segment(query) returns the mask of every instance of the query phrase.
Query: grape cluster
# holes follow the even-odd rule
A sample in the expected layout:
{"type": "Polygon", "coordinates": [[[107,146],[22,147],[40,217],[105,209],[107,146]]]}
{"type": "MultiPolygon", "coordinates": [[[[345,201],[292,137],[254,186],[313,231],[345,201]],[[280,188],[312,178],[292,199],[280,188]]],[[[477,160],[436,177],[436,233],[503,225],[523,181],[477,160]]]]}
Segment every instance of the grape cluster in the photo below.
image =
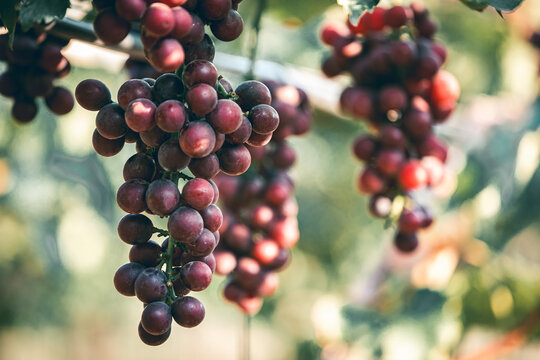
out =
{"type": "Polygon", "coordinates": [[[129,34],[133,22],[140,21],[141,37],[147,59],[159,72],[172,72],[176,70],[184,63],[189,63],[195,59],[213,60],[215,50],[213,42],[209,35],[205,33],[205,25],[209,25],[211,31],[216,38],[222,41],[232,41],[239,37],[243,30],[243,21],[241,15],[236,11],[241,0],[93,0],[94,7],[99,11],[94,21],[94,30],[97,36],[106,44],[115,44],[120,42],[129,34]]]}
{"type": "Polygon", "coordinates": [[[402,252],[411,252],[418,246],[417,231],[430,225],[434,219],[426,209],[416,204],[412,196],[415,190],[440,184],[444,176],[447,147],[433,131],[433,126],[445,121],[453,111],[460,93],[459,84],[453,75],[440,69],[447,57],[446,49],[441,43],[432,40],[437,28],[424,7],[413,3],[410,7],[396,6],[386,9],[378,7],[363,15],[357,25],[341,26],[329,25],[323,28],[321,36],[323,42],[333,47],[333,52],[322,64],[322,71],[330,78],[346,71],[353,78],[354,84],[343,91],[340,100],[343,111],[355,117],[365,119],[372,130],[372,134],[359,136],[353,144],[354,155],[366,164],[358,180],[359,190],[371,196],[369,208],[374,216],[382,218],[399,216],[397,232],[394,239],[395,246],[402,252]],[[400,208],[395,209],[397,203],[406,204],[400,208]],[[395,202],[398,197],[405,201],[395,202]]]}
{"type": "Polygon", "coordinates": [[[84,80],[77,86],[75,95],[79,104],[87,110],[98,111],[92,142],[97,153],[103,156],[113,156],[120,152],[126,143],[136,143],[137,153],[128,159],[123,169],[124,181],[117,193],[117,202],[120,208],[129,214],[122,218],[118,226],[118,232],[121,239],[132,246],[129,256],[130,262],[119,269],[114,278],[114,285],[120,293],[129,296],[136,295],[146,306],[143,312],[139,329],[140,339],[150,345],[159,345],[167,339],[170,333],[172,318],[183,327],[197,326],[204,319],[204,307],[198,300],[186,295],[191,291],[203,291],[210,283],[215,266],[215,260],[212,254],[220,239],[219,229],[223,219],[220,208],[216,204],[220,190],[211,179],[221,171],[231,175],[243,174],[251,165],[251,156],[245,143],[260,146],[271,138],[279,123],[279,115],[271,105],[271,92],[262,82],[248,81],[239,85],[235,91],[226,79],[218,76],[217,69],[208,60],[196,60],[182,68],[181,74],[166,73],[154,80],[149,78],[128,80],[118,90],[117,103],[111,102],[111,93],[105,84],[93,79],[84,80]],[[155,228],[151,220],[141,212],[168,219],[167,230],[155,228]],[[153,233],[167,237],[161,245],[150,239],[153,233]],[[188,180],[180,191],[178,184],[180,180],[188,180]],[[188,168],[193,176],[183,173],[188,168]]]}
{"type": "Polygon", "coordinates": [[[294,184],[286,172],[294,164],[296,156],[292,147],[287,144],[286,138],[290,135],[302,135],[310,129],[311,115],[307,98],[303,91],[294,87],[268,81],[266,84],[271,90],[273,98],[272,105],[278,111],[281,122],[271,141],[263,147],[249,147],[254,164],[249,171],[237,178],[221,174],[215,179],[221,194],[220,202],[224,216],[224,223],[220,230],[222,240],[215,253],[217,275],[228,275],[229,280],[224,288],[224,298],[235,304],[246,314],[255,314],[262,305],[262,297],[272,296],[280,282],[276,273],[288,264],[291,249],[299,239],[297,216],[298,209],[294,196],[294,184]]]}
{"type": "Polygon", "coordinates": [[[74,100],[70,91],[63,87],[54,85],[54,80],[68,75],[71,69],[69,61],[62,55],[61,50],[67,45],[66,41],[53,36],[31,30],[25,33],[17,26],[12,48],[9,44],[9,34],[0,35],[0,61],[8,63],[5,72],[0,75],[0,94],[14,99],[11,111],[12,116],[18,123],[27,123],[33,120],[38,112],[38,105],[35,99],[43,96],[46,105],[52,112],[58,115],[64,115],[71,111],[74,105],[74,100]]]}

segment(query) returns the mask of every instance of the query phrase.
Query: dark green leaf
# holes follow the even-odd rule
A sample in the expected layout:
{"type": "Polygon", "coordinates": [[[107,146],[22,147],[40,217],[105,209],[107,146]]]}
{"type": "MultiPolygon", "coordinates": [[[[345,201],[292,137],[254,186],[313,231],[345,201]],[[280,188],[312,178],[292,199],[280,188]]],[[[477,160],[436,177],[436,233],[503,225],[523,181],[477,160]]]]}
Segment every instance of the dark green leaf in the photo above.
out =
{"type": "Polygon", "coordinates": [[[491,6],[500,11],[512,11],[516,9],[523,1],[524,0],[488,0],[490,6],[491,6]]]}
{"type": "Polygon", "coordinates": [[[63,18],[65,15],[66,11],[70,6],[70,0],[50,0],[46,1],[34,0],[26,0],[20,8],[20,16],[21,25],[25,31],[37,23],[47,23],[51,21],[56,17],[63,18]]]}
{"type": "Polygon", "coordinates": [[[10,34],[10,42],[12,42],[14,34],[15,27],[17,20],[17,8],[19,4],[20,0],[5,0],[0,3],[0,19],[3,24],[8,30],[10,34]]]}
{"type": "Polygon", "coordinates": [[[489,4],[487,0],[460,0],[461,2],[470,8],[474,10],[481,11],[485,9],[489,4]]]}

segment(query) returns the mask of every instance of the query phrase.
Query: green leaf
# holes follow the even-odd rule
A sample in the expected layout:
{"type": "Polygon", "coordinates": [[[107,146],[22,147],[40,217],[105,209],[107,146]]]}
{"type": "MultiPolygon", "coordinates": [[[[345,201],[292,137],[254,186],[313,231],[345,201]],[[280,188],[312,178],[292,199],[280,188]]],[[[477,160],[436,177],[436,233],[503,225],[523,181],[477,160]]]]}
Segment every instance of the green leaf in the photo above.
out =
{"type": "Polygon", "coordinates": [[[46,1],[38,0],[25,0],[20,9],[20,19],[23,30],[27,30],[35,24],[44,22],[47,23],[51,21],[56,17],[63,18],[65,15],[66,11],[70,6],[70,0],[50,0],[46,1]]]}
{"type": "Polygon", "coordinates": [[[20,2],[19,0],[5,0],[0,3],[0,19],[3,24],[8,30],[10,34],[10,44],[13,40],[17,19],[17,8],[20,2]]]}
{"type": "Polygon", "coordinates": [[[488,0],[489,4],[489,5],[493,7],[499,11],[512,11],[516,9],[523,1],[524,0],[488,0]]]}
{"type": "Polygon", "coordinates": [[[489,4],[487,0],[460,0],[461,2],[470,8],[474,10],[481,11],[485,9],[489,4]]]}

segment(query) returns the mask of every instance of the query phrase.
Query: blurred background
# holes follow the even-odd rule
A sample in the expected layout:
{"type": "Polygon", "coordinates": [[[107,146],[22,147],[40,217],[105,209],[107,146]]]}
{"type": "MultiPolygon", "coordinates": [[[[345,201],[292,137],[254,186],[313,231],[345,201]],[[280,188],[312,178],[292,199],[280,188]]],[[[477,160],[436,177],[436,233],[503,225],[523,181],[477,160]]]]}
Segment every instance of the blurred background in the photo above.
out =
{"type": "MultiPolygon", "coordinates": [[[[251,342],[252,359],[393,359],[407,360],[426,359],[540,359],[540,103],[537,99],[540,54],[526,41],[532,30],[540,29],[540,9],[534,0],[525,1],[517,11],[502,18],[494,11],[475,12],[456,1],[425,1],[440,24],[438,38],[447,44],[450,53],[446,68],[457,76],[463,89],[458,110],[438,131],[450,145],[449,178],[431,199],[437,215],[435,225],[421,234],[421,248],[411,255],[401,255],[392,248],[392,231],[367,213],[367,199],[356,191],[355,178],[361,168],[351,154],[350,145],[357,134],[366,130],[361,123],[315,110],[311,134],[291,140],[299,158],[292,174],[296,182],[301,240],[293,252],[293,262],[280,276],[281,283],[277,295],[265,301],[263,309],[252,321],[251,342]]],[[[90,145],[95,115],[77,106],[68,116],[56,118],[41,105],[38,119],[27,125],[16,125],[9,117],[10,102],[0,97],[0,359],[20,360],[115,359],[241,359],[243,315],[220,298],[224,279],[216,276],[210,288],[197,295],[207,309],[205,322],[193,330],[174,326],[170,340],[156,349],[140,343],[137,333],[141,303],[118,295],[111,283],[115,270],[127,261],[129,247],[116,237],[116,224],[123,214],[114,201],[116,189],[123,181],[119,170],[133,151],[130,146],[115,158],[99,158],[90,145]]],[[[330,0],[291,1],[271,0],[262,20],[258,57],[318,74],[321,61],[329,51],[317,38],[321,24],[329,20],[344,21],[343,11],[330,0]]],[[[108,83],[113,95],[128,76],[122,66],[127,57],[72,42],[66,54],[76,67],[63,84],[71,90],[84,78],[96,78],[108,83]]],[[[246,32],[235,44],[216,43],[217,51],[247,55],[246,32]]],[[[249,28],[256,1],[244,1],[240,9],[249,28]]],[[[242,78],[225,73],[237,85],[242,78]]]]}

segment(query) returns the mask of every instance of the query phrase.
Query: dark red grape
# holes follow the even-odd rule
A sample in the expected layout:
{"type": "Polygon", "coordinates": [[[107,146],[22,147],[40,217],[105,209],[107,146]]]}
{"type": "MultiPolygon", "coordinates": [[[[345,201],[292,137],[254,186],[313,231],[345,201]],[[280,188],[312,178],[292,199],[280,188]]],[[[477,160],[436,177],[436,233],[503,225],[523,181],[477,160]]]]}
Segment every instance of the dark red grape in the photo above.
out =
{"type": "Polygon", "coordinates": [[[204,83],[214,87],[218,79],[218,72],[215,66],[210,61],[204,60],[195,60],[189,63],[188,63],[183,72],[182,77],[185,87],[191,88],[198,84],[204,83]]]}
{"type": "Polygon", "coordinates": [[[141,319],[141,324],[145,331],[154,336],[161,335],[169,331],[171,327],[172,319],[171,311],[169,307],[166,303],[159,301],[148,304],[143,311],[141,319]]]}
{"type": "Polygon", "coordinates": [[[133,179],[125,182],[118,190],[116,199],[118,204],[120,208],[126,212],[134,214],[139,213],[147,209],[147,206],[145,200],[145,193],[148,187],[148,182],[138,179],[133,179]]]}
{"type": "Polygon", "coordinates": [[[235,91],[239,98],[238,103],[241,107],[243,111],[249,111],[254,107],[258,105],[263,104],[270,105],[272,98],[271,94],[268,88],[262,83],[258,81],[252,80],[241,83],[235,91]]]}
{"type": "Polygon", "coordinates": [[[149,218],[144,215],[140,214],[128,214],[123,217],[120,221],[117,228],[118,234],[121,240],[130,245],[146,243],[151,237],[153,233],[153,226],[152,222],[149,218]]]}
{"type": "Polygon", "coordinates": [[[103,107],[111,102],[111,94],[108,88],[105,84],[98,80],[92,79],[84,80],[77,85],[75,92],[75,96],[79,104],[84,108],[91,111],[98,111],[103,107]]]}
{"type": "Polygon", "coordinates": [[[151,240],[140,244],[136,244],[131,247],[129,254],[129,258],[130,262],[135,263],[139,263],[147,267],[154,267],[158,265],[161,260],[160,256],[161,252],[161,247],[155,242],[151,240]]]}
{"type": "Polygon", "coordinates": [[[236,145],[223,148],[219,151],[218,156],[220,164],[220,169],[225,173],[229,175],[239,175],[245,172],[249,167],[251,163],[251,157],[250,153],[244,145],[236,145]]]}
{"type": "Polygon", "coordinates": [[[185,296],[176,299],[174,303],[171,306],[172,315],[175,321],[181,326],[188,328],[194,327],[200,324],[203,320],[205,316],[205,310],[203,305],[200,301],[195,298],[189,296],[185,296]]]}
{"type": "Polygon", "coordinates": [[[124,145],[124,138],[114,139],[116,140],[110,140],[103,137],[99,133],[96,128],[93,134],[92,139],[92,144],[96,152],[100,155],[106,157],[110,157],[115,155],[119,153],[122,149],[124,145]]]}
{"type": "MultiPolygon", "coordinates": [[[[230,134],[237,130],[242,125],[243,117],[242,109],[233,101],[224,99],[218,101],[214,110],[207,115],[206,119],[211,126],[218,132],[224,134],[230,134]]],[[[260,105],[253,108],[250,112],[250,121],[257,123],[257,129],[269,130],[267,129],[272,128],[274,130],[267,132],[269,133],[276,129],[278,124],[275,124],[275,119],[279,124],[279,117],[276,111],[271,106],[265,105],[260,105]],[[265,106],[270,109],[261,108],[265,106]]]]}
{"type": "Polygon", "coordinates": [[[131,29],[130,23],[117,15],[113,8],[108,8],[98,13],[93,23],[94,31],[98,38],[108,45],[120,43],[129,33],[131,29]]]}
{"type": "Polygon", "coordinates": [[[199,178],[208,179],[214,178],[220,171],[220,166],[218,157],[214,154],[211,154],[203,158],[196,159],[192,159],[189,165],[189,169],[193,174],[195,176],[199,178]]]}
{"type": "Polygon", "coordinates": [[[127,263],[120,267],[116,272],[114,276],[113,282],[116,289],[119,293],[125,296],[135,296],[135,282],[137,278],[140,274],[145,268],[144,266],[138,263],[127,263]]]}
{"type": "Polygon", "coordinates": [[[202,233],[204,225],[201,215],[194,209],[185,206],[178,209],[169,217],[168,224],[168,228],[170,235],[178,241],[185,243],[193,243],[202,233]]]}
{"type": "Polygon", "coordinates": [[[212,185],[206,180],[200,178],[196,178],[187,182],[184,186],[182,190],[182,198],[188,205],[197,210],[202,210],[209,206],[212,202],[214,195],[214,191],[212,185]]]}
{"type": "Polygon", "coordinates": [[[204,121],[195,121],[188,124],[180,134],[179,139],[179,143],[182,150],[189,156],[193,158],[202,158],[207,156],[213,151],[216,141],[216,136],[214,131],[208,123],[204,121]]]}
{"type": "Polygon", "coordinates": [[[199,261],[194,261],[186,264],[182,267],[181,272],[182,279],[184,283],[190,290],[195,291],[201,291],[205,289],[210,285],[212,278],[212,272],[210,268],[206,263],[199,261]]]}
{"type": "Polygon", "coordinates": [[[196,85],[189,90],[186,95],[186,101],[189,106],[190,110],[194,113],[198,115],[206,115],[210,113],[216,106],[218,102],[218,98],[216,90],[211,86],[207,84],[202,83],[196,85]]]}
{"type": "Polygon", "coordinates": [[[152,180],[155,174],[156,170],[156,166],[154,161],[151,156],[144,153],[137,153],[129,158],[126,162],[123,169],[123,176],[125,181],[133,179],[139,179],[144,180],[148,182],[152,180]]]}
{"type": "Polygon", "coordinates": [[[153,267],[150,267],[143,270],[137,278],[135,282],[135,293],[138,299],[145,303],[150,303],[156,301],[160,301],[164,300],[167,294],[166,277],[162,271],[153,267]]]}
{"type": "Polygon", "coordinates": [[[169,180],[163,180],[159,179],[152,182],[149,185],[145,195],[146,203],[151,212],[160,216],[166,216],[172,213],[178,206],[180,202],[180,193],[176,184],[169,180]]]}

